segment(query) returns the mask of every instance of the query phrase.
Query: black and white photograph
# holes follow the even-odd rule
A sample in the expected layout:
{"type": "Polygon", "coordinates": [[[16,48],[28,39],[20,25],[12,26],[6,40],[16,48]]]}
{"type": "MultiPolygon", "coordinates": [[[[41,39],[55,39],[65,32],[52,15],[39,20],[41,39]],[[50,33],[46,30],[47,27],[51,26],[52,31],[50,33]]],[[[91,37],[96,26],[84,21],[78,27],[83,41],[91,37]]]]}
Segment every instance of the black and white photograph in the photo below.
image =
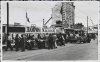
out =
{"type": "Polygon", "coordinates": [[[8,1],[2,1],[1,4],[1,17],[2,37],[1,35],[2,41],[2,61],[11,60],[16,61],[69,61],[88,60],[98,60],[98,26],[99,20],[100,2],[96,1],[92,2],[93,1],[74,1],[70,2],[56,1],[51,1],[36,2],[38,1],[32,2],[24,2],[18,1],[14,2],[8,1]]]}
{"type": "Polygon", "coordinates": [[[3,1],[100,1],[100,0],[0,0],[3,1]]]}

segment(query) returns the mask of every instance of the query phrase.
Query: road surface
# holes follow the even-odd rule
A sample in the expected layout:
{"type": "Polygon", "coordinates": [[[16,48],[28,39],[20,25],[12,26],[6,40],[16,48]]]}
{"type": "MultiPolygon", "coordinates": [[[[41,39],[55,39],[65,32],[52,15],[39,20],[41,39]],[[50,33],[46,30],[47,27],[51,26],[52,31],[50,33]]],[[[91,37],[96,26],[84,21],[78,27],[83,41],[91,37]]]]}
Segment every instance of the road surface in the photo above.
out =
{"type": "Polygon", "coordinates": [[[3,52],[3,60],[51,60],[49,61],[54,60],[97,60],[98,58],[98,49],[97,40],[92,40],[91,43],[77,44],[66,44],[66,46],[61,46],[56,49],[49,50],[47,49],[31,50],[29,52],[28,50],[24,52],[23,52],[17,51],[19,52],[13,51],[9,51],[3,52]]]}

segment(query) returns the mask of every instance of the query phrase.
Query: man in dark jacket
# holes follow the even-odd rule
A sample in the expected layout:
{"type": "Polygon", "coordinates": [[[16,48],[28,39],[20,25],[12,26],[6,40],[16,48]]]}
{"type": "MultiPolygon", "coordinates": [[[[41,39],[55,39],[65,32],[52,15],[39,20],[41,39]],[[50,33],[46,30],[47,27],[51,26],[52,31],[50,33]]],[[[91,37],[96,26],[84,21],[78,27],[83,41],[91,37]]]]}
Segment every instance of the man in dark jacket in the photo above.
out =
{"type": "Polygon", "coordinates": [[[21,46],[21,50],[22,52],[25,51],[25,37],[24,39],[23,35],[21,35],[21,41],[20,39],[21,46]]]}
{"type": "Polygon", "coordinates": [[[15,38],[15,48],[17,52],[19,49],[19,40],[18,33],[15,38]]]}
{"type": "Polygon", "coordinates": [[[49,34],[48,41],[48,49],[53,49],[53,38],[52,34],[49,34]]]}
{"type": "Polygon", "coordinates": [[[63,36],[60,32],[59,43],[60,41],[60,46],[64,45],[65,47],[64,38],[63,36]]]}
{"type": "Polygon", "coordinates": [[[90,43],[91,39],[88,33],[87,35],[87,43],[90,43]]]}

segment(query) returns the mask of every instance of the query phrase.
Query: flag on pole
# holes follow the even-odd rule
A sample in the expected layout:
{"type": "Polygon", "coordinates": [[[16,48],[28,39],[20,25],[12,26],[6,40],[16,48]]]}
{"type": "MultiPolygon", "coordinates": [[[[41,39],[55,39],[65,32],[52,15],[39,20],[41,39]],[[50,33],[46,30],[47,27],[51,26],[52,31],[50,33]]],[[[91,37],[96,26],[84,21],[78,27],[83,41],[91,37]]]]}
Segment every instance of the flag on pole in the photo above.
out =
{"type": "Polygon", "coordinates": [[[27,15],[27,11],[26,14],[26,18],[29,23],[30,23],[29,19],[27,15]]]}

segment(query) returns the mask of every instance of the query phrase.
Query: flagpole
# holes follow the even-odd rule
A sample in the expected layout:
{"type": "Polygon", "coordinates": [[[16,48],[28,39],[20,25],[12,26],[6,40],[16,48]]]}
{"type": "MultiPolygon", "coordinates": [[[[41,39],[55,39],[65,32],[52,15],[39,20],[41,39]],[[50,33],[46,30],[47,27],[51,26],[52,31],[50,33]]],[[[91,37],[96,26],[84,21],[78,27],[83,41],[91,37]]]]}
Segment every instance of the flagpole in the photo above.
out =
{"type": "MultiPolygon", "coordinates": [[[[25,29],[25,34],[27,30],[27,18],[26,20],[25,29]]],[[[26,13],[28,12],[26,11],[25,11],[26,13]]],[[[26,15],[25,14],[25,16],[26,16],[26,15]]]]}
{"type": "Polygon", "coordinates": [[[26,12],[26,26],[25,33],[27,30],[27,22],[31,23],[30,22],[29,19],[27,15],[27,10],[26,12]]]}
{"type": "Polygon", "coordinates": [[[26,20],[25,32],[27,31],[27,22],[26,20]]]}

